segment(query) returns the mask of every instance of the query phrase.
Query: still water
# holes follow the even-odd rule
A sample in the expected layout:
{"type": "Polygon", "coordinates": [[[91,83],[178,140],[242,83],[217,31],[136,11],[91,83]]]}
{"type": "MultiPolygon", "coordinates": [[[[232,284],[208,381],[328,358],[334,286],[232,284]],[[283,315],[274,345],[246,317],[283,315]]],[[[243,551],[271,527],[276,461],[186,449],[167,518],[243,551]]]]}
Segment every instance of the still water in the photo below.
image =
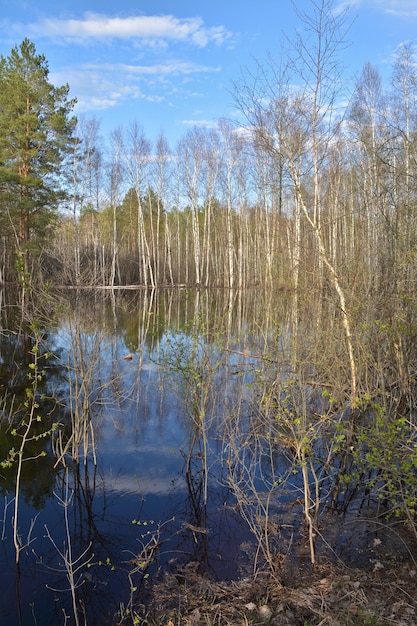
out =
{"type": "MultiPolygon", "coordinates": [[[[75,608],[92,624],[114,624],[116,614],[145,594],[153,578],[184,563],[197,562],[201,571],[217,579],[230,579],[245,575],[248,566],[245,548],[253,540],[248,528],[237,513],[235,500],[227,482],[228,436],[224,428],[225,416],[232,414],[242,420],[250,410],[253,378],[258,356],[274,338],[274,328],[280,327],[281,342],[287,322],[285,301],[274,307],[274,315],[257,292],[242,301],[240,293],[168,291],[150,293],[142,290],[71,293],[60,296],[55,318],[43,331],[40,352],[51,352],[39,385],[45,397],[38,408],[46,422],[59,424],[53,436],[35,439],[23,465],[18,514],[19,567],[15,564],[16,550],[13,539],[15,467],[0,470],[1,509],[0,624],[73,624],[75,608]]],[[[3,321],[1,366],[3,402],[0,454],[3,460],[17,441],[12,432],[12,414],[23,404],[28,346],[15,335],[10,317],[3,321]]]]}

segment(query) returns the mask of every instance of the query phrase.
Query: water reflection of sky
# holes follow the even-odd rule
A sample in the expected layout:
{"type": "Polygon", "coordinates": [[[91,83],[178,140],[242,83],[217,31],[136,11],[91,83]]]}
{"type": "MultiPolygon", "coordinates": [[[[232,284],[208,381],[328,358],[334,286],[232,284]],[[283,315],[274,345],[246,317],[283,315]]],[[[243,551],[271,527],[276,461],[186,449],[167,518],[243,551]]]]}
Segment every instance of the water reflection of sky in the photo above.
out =
{"type": "MultiPolygon", "coordinates": [[[[97,468],[95,473],[90,460],[85,468],[81,462],[79,478],[69,475],[71,499],[69,509],[70,529],[77,555],[91,544],[95,562],[110,557],[116,568],[115,574],[91,568],[92,588],[97,596],[97,578],[103,578],[103,608],[114,594],[115,606],[129,589],[123,562],[141,548],[141,530],[132,520],[149,523],[151,529],[162,523],[167,547],[165,563],[173,553],[176,559],[204,559],[207,567],[220,575],[231,576],[236,573],[236,555],[248,529],[237,532],[228,489],[217,480],[220,470],[212,462],[217,453],[217,420],[221,420],[222,403],[235,386],[243,391],[242,379],[236,376],[228,385],[227,392],[220,387],[226,380],[221,371],[216,378],[216,392],[219,396],[215,414],[207,413],[208,422],[213,421],[210,431],[209,449],[214,451],[210,461],[210,479],[207,508],[202,506],[200,485],[202,464],[197,455],[198,445],[193,452],[191,484],[186,481],[185,468],[192,438],[192,423],[187,412],[187,387],[181,386],[181,374],[169,369],[181,363],[181,350],[187,351],[191,345],[191,339],[181,332],[162,333],[151,349],[144,341],[133,351],[128,349],[122,328],[115,335],[98,327],[82,328],[79,320],[63,322],[60,328],[48,337],[49,349],[59,356],[62,369],[53,373],[48,381],[51,392],[65,402],[69,397],[69,381],[83,358],[87,373],[91,378],[91,395],[97,468]],[[183,523],[210,526],[210,534],[196,538],[183,523]],[[228,535],[220,540],[220,530],[228,535]],[[207,546],[199,543],[209,537],[207,546]],[[132,359],[124,359],[131,352],[132,359]]],[[[70,594],[50,590],[68,588],[60,557],[47,536],[46,528],[61,550],[67,541],[63,520],[64,512],[59,500],[63,495],[62,468],[57,476],[55,495],[49,494],[42,511],[36,511],[28,504],[22,503],[19,520],[21,532],[25,534],[38,513],[34,525],[33,542],[22,556],[22,569],[31,574],[22,581],[21,591],[38,609],[35,614],[39,623],[54,623],[54,594],[58,605],[70,607],[70,594]]],[[[5,582],[14,573],[13,544],[8,542],[0,561],[0,581],[5,582]]],[[[0,622],[13,626],[17,621],[16,608],[0,605],[0,622]]],[[[30,606],[27,602],[23,613],[27,624],[32,617],[30,606]]],[[[234,365],[243,359],[239,356],[229,355],[229,365],[234,365]]],[[[5,523],[9,540],[11,523],[9,518],[5,523]]]]}

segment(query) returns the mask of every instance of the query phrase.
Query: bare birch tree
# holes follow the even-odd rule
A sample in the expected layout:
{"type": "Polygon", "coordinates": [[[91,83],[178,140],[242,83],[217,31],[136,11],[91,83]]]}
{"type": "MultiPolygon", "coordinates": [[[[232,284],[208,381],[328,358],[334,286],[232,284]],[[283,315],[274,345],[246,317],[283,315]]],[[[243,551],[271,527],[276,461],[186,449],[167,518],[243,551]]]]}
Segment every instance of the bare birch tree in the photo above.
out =
{"type": "Polygon", "coordinates": [[[129,127],[127,137],[125,158],[132,186],[136,191],[138,203],[137,221],[138,253],[142,269],[142,279],[145,285],[156,286],[155,279],[148,238],[145,227],[144,210],[142,202],[144,193],[147,187],[147,179],[150,160],[151,146],[149,141],[145,136],[143,129],[134,121],[129,127]]]}
{"type": "Polygon", "coordinates": [[[181,176],[183,188],[183,193],[191,213],[191,225],[193,245],[193,251],[195,278],[195,282],[198,287],[201,283],[202,278],[201,273],[201,241],[200,226],[201,192],[200,187],[203,163],[203,157],[201,148],[202,134],[201,130],[196,127],[187,132],[184,139],[179,142],[178,149],[178,156],[182,170],[181,176]]]}
{"type": "Polygon", "coordinates": [[[314,235],[318,251],[319,264],[318,271],[324,266],[327,270],[337,296],[346,340],[350,370],[350,397],[353,404],[357,399],[357,369],[348,303],[342,281],[331,259],[321,228],[323,194],[321,188],[321,173],[325,168],[329,149],[335,137],[334,117],[337,97],[340,90],[341,70],[337,53],[345,46],[346,22],[346,12],[336,12],[333,0],[311,0],[311,14],[296,11],[305,28],[305,37],[297,36],[287,63],[282,64],[282,69],[274,68],[272,75],[276,82],[271,82],[270,76],[261,68],[253,85],[245,84],[243,90],[237,96],[237,102],[248,120],[255,139],[268,153],[276,156],[277,162],[284,163],[293,186],[296,203],[314,235]]]}
{"type": "Polygon", "coordinates": [[[155,159],[153,165],[157,202],[156,247],[156,259],[155,263],[156,279],[158,283],[166,282],[168,275],[169,281],[173,285],[172,259],[171,252],[171,234],[169,224],[167,217],[167,211],[170,195],[170,179],[172,175],[172,159],[168,142],[164,135],[160,134],[156,143],[156,150],[155,159]],[[161,249],[163,246],[163,253],[161,256],[161,249]]]}
{"type": "Polygon", "coordinates": [[[110,279],[110,285],[115,286],[117,277],[117,283],[120,284],[120,275],[118,249],[119,246],[117,224],[117,211],[121,201],[121,187],[124,175],[123,153],[124,149],[123,131],[119,128],[112,132],[110,139],[111,143],[110,154],[110,160],[108,170],[109,197],[112,214],[112,255],[110,279]]]}

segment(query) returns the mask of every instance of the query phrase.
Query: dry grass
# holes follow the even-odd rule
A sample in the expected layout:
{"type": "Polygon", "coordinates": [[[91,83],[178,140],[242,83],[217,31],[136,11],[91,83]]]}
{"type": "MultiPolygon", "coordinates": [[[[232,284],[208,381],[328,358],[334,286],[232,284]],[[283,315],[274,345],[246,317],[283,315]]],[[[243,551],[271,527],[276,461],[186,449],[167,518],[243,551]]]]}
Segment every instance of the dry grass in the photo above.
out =
{"type": "Polygon", "coordinates": [[[211,582],[197,573],[197,564],[191,564],[176,574],[165,574],[160,582],[152,589],[152,598],[146,610],[142,607],[137,611],[143,615],[141,623],[156,626],[244,626],[264,624],[276,626],[414,626],[417,622],[417,574],[415,570],[405,565],[394,569],[382,568],[372,572],[329,566],[318,566],[308,571],[293,572],[282,584],[262,573],[254,578],[231,583],[211,582]]]}

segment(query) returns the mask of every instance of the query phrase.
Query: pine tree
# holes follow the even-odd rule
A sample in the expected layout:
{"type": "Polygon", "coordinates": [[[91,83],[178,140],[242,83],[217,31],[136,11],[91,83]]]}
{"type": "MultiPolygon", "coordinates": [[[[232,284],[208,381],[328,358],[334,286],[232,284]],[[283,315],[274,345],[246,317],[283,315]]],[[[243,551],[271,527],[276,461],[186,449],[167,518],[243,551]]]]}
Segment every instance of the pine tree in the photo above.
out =
{"type": "Polygon", "coordinates": [[[50,236],[59,206],[65,197],[63,167],[70,147],[76,120],[71,114],[76,100],[68,100],[69,86],[54,87],[49,81],[49,67],[44,55],[38,55],[34,43],[26,39],[20,45],[13,48],[9,57],[0,56],[0,226],[2,233],[6,234],[8,243],[8,255],[20,252],[25,260],[25,269],[29,272],[31,255],[39,253],[45,240],[50,236]]]}

